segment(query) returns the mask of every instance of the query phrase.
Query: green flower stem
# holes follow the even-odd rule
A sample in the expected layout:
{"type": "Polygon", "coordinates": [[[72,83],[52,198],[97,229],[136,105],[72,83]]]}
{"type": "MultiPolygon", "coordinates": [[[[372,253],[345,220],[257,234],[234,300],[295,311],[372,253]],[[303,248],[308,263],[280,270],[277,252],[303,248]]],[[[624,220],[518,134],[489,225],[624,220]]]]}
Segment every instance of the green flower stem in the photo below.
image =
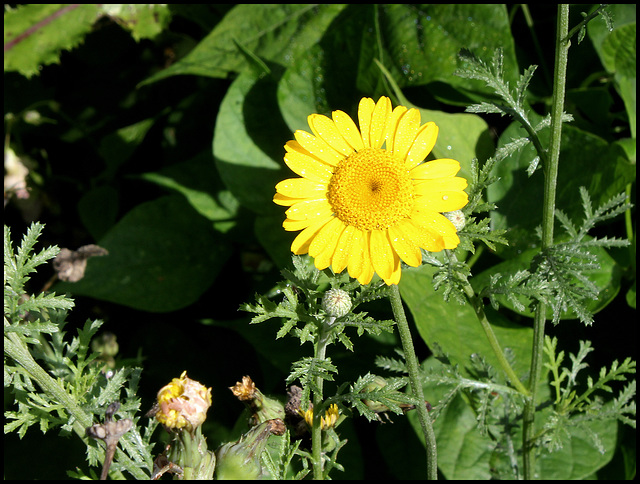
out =
{"type": "MultiPolygon", "coordinates": [[[[561,140],[562,118],[564,104],[568,51],[570,44],[568,33],[569,17],[569,6],[561,3],[558,7],[558,18],[556,40],[556,52],[550,134],[550,142],[548,162],[543,165],[545,179],[544,184],[542,230],[542,250],[549,248],[553,243],[556,189],[561,140]]],[[[523,419],[523,465],[524,479],[533,479],[535,472],[535,412],[538,381],[541,375],[544,350],[544,331],[546,319],[546,304],[538,303],[534,318],[534,331],[531,366],[529,382],[530,397],[525,404],[523,419]]]]}
{"type": "MultiPolygon", "coordinates": [[[[419,366],[415,352],[407,319],[404,310],[398,286],[392,284],[390,294],[390,301],[397,325],[407,365],[410,383],[413,395],[420,403],[425,401],[419,370],[419,366]]],[[[430,417],[425,404],[419,404],[417,408],[419,420],[425,439],[427,459],[427,478],[431,480],[437,480],[437,451],[435,435],[430,417]]]]}
{"type": "Polygon", "coordinates": [[[528,397],[530,394],[529,390],[524,386],[507,360],[496,336],[486,316],[481,298],[476,295],[470,284],[466,283],[463,288],[468,299],[473,308],[492,349],[497,358],[501,367],[508,377],[512,384],[519,392],[528,397]]]}
{"type": "MultiPolygon", "coordinates": [[[[83,410],[74,400],[33,358],[26,345],[20,338],[18,334],[11,332],[5,332],[4,343],[4,352],[24,369],[53,400],[59,402],[74,419],[73,429],[80,438],[86,439],[86,428],[93,424],[92,417],[83,410]]],[[[149,479],[148,475],[134,462],[119,450],[118,454],[118,462],[137,479],[149,479]]],[[[5,326],[8,324],[5,319],[5,326]]]]}
{"type": "MultiPolygon", "coordinates": [[[[318,391],[313,393],[313,413],[312,436],[312,451],[313,471],[314,479],[319,480],[324,480],[324,467],[322,457],[322,441],[321,414],[320,410],[323,398],[323,379],[320,377],[316,377],[316,384],[318,391]]],[[[329,339],[329,335],[330,325],[335,321],[335,317],[328,317],[323,323],[320,328],[316,345],[315,354],[315,359],[324,360],[326,356],[326,350],[329,339]]]]}

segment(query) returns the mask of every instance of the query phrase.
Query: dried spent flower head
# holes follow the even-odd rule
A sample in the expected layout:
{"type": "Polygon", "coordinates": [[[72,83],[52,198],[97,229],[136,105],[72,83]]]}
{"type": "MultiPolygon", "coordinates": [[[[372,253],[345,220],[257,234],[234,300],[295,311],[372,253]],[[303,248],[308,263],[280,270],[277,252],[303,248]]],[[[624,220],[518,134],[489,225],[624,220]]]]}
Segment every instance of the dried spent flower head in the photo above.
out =
{"type": "Polygon", "coordinates": [[[207,388],[198,382],[187,377],[185,370],[179,378],[175,378],[158,392],[157,399],[159,409],[155,415],[156,419],[168,429],[186,429],[191,432],[205,421],[207,411],[211,404],[211,388],[207,388]]]}
{"type": "Polygon", "coordinates": [[[351,298],[347,292],[343,290],[334,288],[326,291],[322,301],[322,306],[329,316],[334,317],[341,317],[349,313],[352,306],[351,298]]]}
{"type": "Polygon", "coordinates": [[[233,387],[229,387],[232,392],[239,400],[243,401],[247,401],[252,400],[255,396],[256,388],[255,384],[249,376],[243,376],[242,382],[237,382],[233,387]]]}
{"type": "Polygon", "coordinates": [[[239,400],[244,402],[251,411],[251,416],[250,420],[253,426],[265,421],[275,419],[283,419],[285,415],[283,404],[276,399],[263,395],[249,376],[244,376],[241,382],[237,382],[235,386],[229,387],[232,392],[239,400]]]}

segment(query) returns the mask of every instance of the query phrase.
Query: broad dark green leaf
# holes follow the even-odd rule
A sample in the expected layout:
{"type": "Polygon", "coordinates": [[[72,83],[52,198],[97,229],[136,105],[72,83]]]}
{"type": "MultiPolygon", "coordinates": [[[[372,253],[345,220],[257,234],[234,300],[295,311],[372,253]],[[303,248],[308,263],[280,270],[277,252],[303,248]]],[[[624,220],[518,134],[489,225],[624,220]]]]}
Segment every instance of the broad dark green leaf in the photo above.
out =
{"type": "Polygon", "coordinates": [[[183,195],[191,206],[201,215],[214,223],[214,227],[224,233],[235,224],[238,208],[238,202],[228,190],[221,183],[210,152],[207,151],[193,159],[188,161],[171,165],[157,172],[142,174],[141,178],[145,180],[174,191],[183,195]]]}
{"type": "MultiPolygon", "coordinates": [[[[480,480],[492,478],[496,468],[505,471],[511,467],[503,448],[488,436],[481,435],[477,427],[477,415],[462,396],[457,395],[433,423],[438,449],[438,469],[449,480],[480,480]]],[[[541,452],[536,461],[536,477],[546,480],[582,479],[587,478],[607,464],[613,456],[616,445],[617,422],[611,421],[593,421],[586,424],[588,431],[571,424],[567,429],[570,435],[561,449],[553,453],[541,452]],[[598,436],[605,450],[604,455],[596,448],[589,432],[598,436]]],[[[446,385],[429,382],[423,386],[425,397],[432,405],[436,405],[450,388],[446,385]]],[[[546,421],[550,416],[550,407],[546,401],[550,397],[549,387],[542,381],[538,391],[541,407],[536,418],[540,422],[546,421]]],[[[517,454],[521,454],[522,431],[521,420],[517,421],[521,423],[512,428],[512,443],[517,454]]],[[[406,416],[419,440],[424,446],[421,428],[415,412],[411,412],[406,416]]],[[[426,368],[437,368],[441,364],[431,357],[422,364],[426,368]]],[[[514,412],[509,417],[514,423],[520,416],[514,412]]],[[[392,468],[398,464],[392,463],[392,468]]],[[[421,454],[415,453],[416,458],[421,454]]]]}
{"type": "Polygon", "coordinates": [[[249,65],[243,53],[243,48],[260,58],[287,66],[314,45],[321,37],[329,24],[345,6],[336,4],[315,5],[303,4],[240,4],[235,6],[211,32],[185,57],[171,66],[146,79],[143,84],[152,82],[175,75],[195,75],[226,78],[231,72],[243,72],[249,65]]]}
{"type": "Polygon", "coordinates": [[[588,24],[587,29],[591,40],[600,60],[607,71],[615,74],[614,78],[618,91],[624,102],[631,129],[631,135],[635,140],[636,134],[636,76],[636,4],[616,4],[606,7],[611,10],[614,26],[613,31],[609,32],[604,23],[601,19],[596,19],[588,24]]]}
{"type": "Polygon", "coordinates": [[[176,310],[192,304],[213,283],[230,252],[230,248],[212,228],[210,222],[196,212],[182,196],[167,196],[138,206],[122,218],[97,244],[109,251],[109,255],[90,259],[83,279],[76,283],[59,283],[55,290],[105,300],[151,312],[164,312],[176,310]]]}
{"type": "Polygon", "coordinates": [[[438,81],[457,87],[484,91],[487,87],[452,75],[459,66],[458,53],[463,47],[472,50],[481,57],[491,57],[495,48],[502,48],[505,56],[506,76],[509,80],[517,79],[518,69],[507,10],[504,5],[482,4],[439,4],[417,5],[388,4],[378,8],[377,23],[380,35],[376,35],[373,29],[369,29],[368,40],[362,39],[372,47],[370,54],[382,61],[385,66],[391,69],[401,85],[421,85],[438,81]],[[384,56],[379,52],[378,44],[385,50],[384,56]]]}
{"type": "Polygon", "coordinates": [[[291,139],[291,134],[282,120],[276,101],[276,84],[270,76],[259,80],[253,73],[246,73],[239,76],[230,87],[221,105],[217,118],[213,142],[213,153],[218,171],[224,182],[241,204],[254,211],[262,214],[277,213],[278,208],[272,201],[277,183],[290,176],[284,166],[283,157],[285,152],[283,147],[287,140],[291,139]]]}

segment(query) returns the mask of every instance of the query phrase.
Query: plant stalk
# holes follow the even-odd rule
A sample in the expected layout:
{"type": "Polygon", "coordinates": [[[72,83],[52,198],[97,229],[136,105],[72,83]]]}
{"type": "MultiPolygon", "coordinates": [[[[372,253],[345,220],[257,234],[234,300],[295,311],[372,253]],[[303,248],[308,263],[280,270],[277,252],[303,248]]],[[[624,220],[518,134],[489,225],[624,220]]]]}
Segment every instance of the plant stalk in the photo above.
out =
{"type": "Polygon", "coordinates": [[[501,367],[508,377],[512,384],[519,392],[528,397],[530,394],[529,390],[524,386],[507,360],[496,336],[486,316],[481,299],[475,293],[472,287],[468,283],[463,286],[466,296],[473,307],[477,317],[484,331],[490,345],[493,351],[496,356],[501,367]]]}
{"type": "MultiPolygon", "coordinates": [[[[323,379],[320,377],[316,377],[316,385],[319,391],[313,393],[312,447],[313,475],[315,480],[324,480],[324,465],[322,457],[322,445],[321,408],[323,397],[323,379]]],[[[319,331],[318,340],[316,345],[315,358],[324,360],[326,356],[326,350],[329,339],[329,335],[330,325],[335,321],[335,317],[328,317],[322,324],[319,331]]]]}
{"type": "MultiPolygon", "coordinates": [[[[570,42],[568,34],[569,18],[569,4],[559,4],[558,11],[554,76],[553,97],[551,114],[550,141],[547,163],[543,165],[544,171],[544,185],[542,227],[542,251],[553,245],[556,191],[562,128],[562,116],[564,108],[564,103],[568,53],[570,42]]],[[[535,474],[535,413],[538,381],[542,372],[544,337],[547,306],[543,303],[538,303],[534,318],[534,332],[530,375],[529,384],[530,397],[525,404],[523,419],[523,465],[524,479],[533,479],[535,474]]]]}
{"type": "MultiPolygon", "coordinates": [[[[419,370],[419,365],[415,352],[409,327],[398,286],[394,284],[391,286],[390,295],[390,300],[395,319],[397,324],[407,366],[412,393],[416,400],[423,403],[425,400],[419,370]]],[[[427,479],[433,480],[437,480],[437,451],[435,435],[431,420],[425,404],[419,404],[417,407],[419,421],[425,438],[427,461],[427,479]]]]}

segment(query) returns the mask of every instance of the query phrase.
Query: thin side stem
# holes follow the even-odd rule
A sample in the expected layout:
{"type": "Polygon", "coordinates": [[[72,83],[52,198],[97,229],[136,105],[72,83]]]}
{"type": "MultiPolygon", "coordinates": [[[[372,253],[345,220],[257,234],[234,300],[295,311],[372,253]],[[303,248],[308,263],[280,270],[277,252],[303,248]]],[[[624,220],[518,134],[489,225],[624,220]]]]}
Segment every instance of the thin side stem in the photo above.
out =
{"type": "Polygon", "coordinates": [[[463,286],[466,295],[470,303],[473,307],[477,317],[484,331],[490,345],[494,353],[498,359],[499,364],[508,377],[514,387],[521,393],[526,396],[530,395],[529,390],[524,386],[507,360],[496,336],[485,314],[483,304],[481,300],[475,293],[472,287],[468,283],[463,286]]]}
{"type": "MultiPolygon", "coordinates": [[[[568,51],[570,44],[568,33],[569,17],[569,6],[561,3],[558,7],[558,14],[556,40],[556,53],[555,64],[550,143],[548,162],[543,165],[545,179],[544,184],[542,230],[542,250],[549,248],[553,243],[556,191],[560,149],[561,145],[562,116],[564,109],[565,88],[568,57],[568,51]]],[[[536,308],[534,320],[534,334],[529,385],[531,396],[525,404],[523,419],[523,466],[525,479],[533,479],[535,474],[535,413],[538,381],[542,372],[544,333],[547,306],[540,302],[536,308]]]]}
{"type": "MultiPolygon", "coordinates": [[[[419,367],[413,344],[408,322],[404,310],[398,286],[392,284],[390,294],[390,300],[400,336],[409,375],[409,379],[413,395],[420,403],[425,401],[419,370],[419,367]]],[[[417,408],[420,424],[425,438],[427,461],[427,479],[433,480],[437,480],[437,451],[435,435],[430,417],[425,404],[419,404],[417,408]]]]}

